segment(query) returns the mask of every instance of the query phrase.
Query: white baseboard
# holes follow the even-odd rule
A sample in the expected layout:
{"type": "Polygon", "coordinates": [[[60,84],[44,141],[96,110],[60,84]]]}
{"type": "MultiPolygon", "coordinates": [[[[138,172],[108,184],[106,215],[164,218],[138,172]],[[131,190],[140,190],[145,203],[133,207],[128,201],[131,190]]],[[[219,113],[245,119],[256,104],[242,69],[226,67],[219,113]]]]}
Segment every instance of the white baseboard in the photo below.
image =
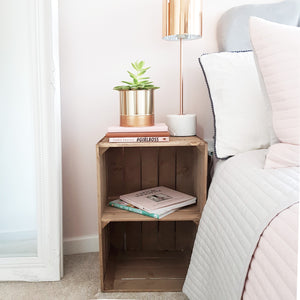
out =
{"type": "Polygon", "coordinates": [[[93,252],[98,252],[99,250],[99,242],[98,235],[96,234],[94,235],[89,235],[81,236],[70,238],[65,238],[63,244],[64,255],[75,254],[93,252]]]}

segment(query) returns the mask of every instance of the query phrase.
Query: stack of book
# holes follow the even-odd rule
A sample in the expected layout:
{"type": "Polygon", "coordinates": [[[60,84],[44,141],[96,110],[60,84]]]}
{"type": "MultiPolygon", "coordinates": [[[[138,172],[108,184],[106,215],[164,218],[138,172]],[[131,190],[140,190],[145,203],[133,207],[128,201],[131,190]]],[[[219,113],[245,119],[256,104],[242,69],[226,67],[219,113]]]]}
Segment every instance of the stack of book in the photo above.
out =
{"type": "Polygon", "coordinates": [[[155,218],[160,219],[174,212],[178,209],[186,206],[191,205],[196,203],[196,197],[180,192],[171,189],[163,186],[151,188],[132,193],[121,195],[119,199],[109,202],[110,206],[118,208],[136,213],[155,218]]]}
{"type": "Polygon", "coordinates": [[[109,127],[106,136],[109,140],[109,142],[127,143],[132,142],[165,142],[169,141],[169,136],[170,136],[167,125],[163,123],[160,123],[153,126],[141,127],[129,127],[115,126],[109,127]]]}

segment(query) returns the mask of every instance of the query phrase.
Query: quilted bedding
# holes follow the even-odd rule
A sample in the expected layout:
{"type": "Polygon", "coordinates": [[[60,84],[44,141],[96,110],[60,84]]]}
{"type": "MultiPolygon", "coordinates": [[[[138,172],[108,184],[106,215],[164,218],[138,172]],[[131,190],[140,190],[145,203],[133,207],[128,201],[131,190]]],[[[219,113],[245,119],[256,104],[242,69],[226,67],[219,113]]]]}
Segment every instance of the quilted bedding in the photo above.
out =
{"type": "Polygon", "coordinates": [[[261,237],[251,262],[243,296],[243,300],[258,300],[263,299],[282,300],[280,299],[289,300],[296,299],[297,295],[297,274],[298,218],[298,214],[299,202],[281,212],[277,217],[276,216],[267,227],[261,237]]]}
{"type": "MultiPolygon", "coordinates": [[[[209,191],[208,200],[203,212],[195,242],[192,256],[183,291],[191,300],[228,300],[241,299],[251,259],[261,235],[271,221],[283,211],[299,201],[299,168],[263,169],[265,160],[266,150],[256,150],[237,155],[225,161],[218,162],[213,180],[209,191]]],[[[245,296],[248,291],[246,284],[245,296]]],[[[249,271],[249,281],[252,275],[249,271]]],[[[283,275],[278,272],[278,276],[283,275]]]]}

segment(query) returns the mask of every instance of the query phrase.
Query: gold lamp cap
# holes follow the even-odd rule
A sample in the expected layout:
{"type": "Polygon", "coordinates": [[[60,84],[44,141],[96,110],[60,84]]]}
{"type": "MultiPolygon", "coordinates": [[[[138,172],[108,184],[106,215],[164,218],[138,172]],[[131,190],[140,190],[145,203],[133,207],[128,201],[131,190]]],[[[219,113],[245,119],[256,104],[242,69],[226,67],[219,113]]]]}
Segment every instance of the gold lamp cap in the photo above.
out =
{"type": "Polygon", "coordinates": [[[202,0],[163,0],[163,39],[167,40],[190,39],[197,39],[202,37],[202,0]]]}

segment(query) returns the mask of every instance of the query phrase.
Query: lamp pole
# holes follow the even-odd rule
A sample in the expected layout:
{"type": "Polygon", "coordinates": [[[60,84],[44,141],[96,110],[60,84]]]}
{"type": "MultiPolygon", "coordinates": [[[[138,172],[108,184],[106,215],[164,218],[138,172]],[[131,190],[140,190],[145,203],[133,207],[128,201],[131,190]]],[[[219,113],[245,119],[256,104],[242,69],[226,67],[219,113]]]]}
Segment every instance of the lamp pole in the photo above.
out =
{"type": "Polygon", "coordinates": [[[183,115],[183,40],[184,39],[180,38],[180,115],[183,115]]]}

